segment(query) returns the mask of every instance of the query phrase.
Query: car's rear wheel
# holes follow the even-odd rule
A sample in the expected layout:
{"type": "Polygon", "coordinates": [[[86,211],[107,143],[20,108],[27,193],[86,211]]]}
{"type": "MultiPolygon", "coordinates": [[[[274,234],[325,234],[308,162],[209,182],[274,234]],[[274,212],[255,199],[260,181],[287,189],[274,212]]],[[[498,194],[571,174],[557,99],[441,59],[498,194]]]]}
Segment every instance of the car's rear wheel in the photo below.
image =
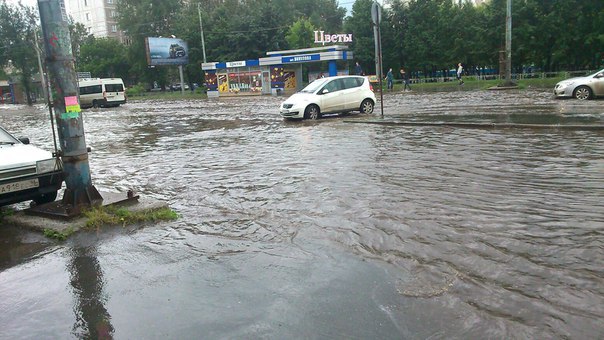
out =
{"type": "Polygon", "coordinates": [[[365,99],[361,104],[361,105],[360,109],[361,113],[372,114],[374,109],[374,103],[373,101],[369,99],[365,99]]]}
{"type": "Polygon", "coordinates": [[[34,202],[38,205],[39,205],[52,202],[55,201],[55,200],[57,196],[57,191],[56,191],[48,193],[44,194],[43,194],[33,199],[34,202]]]}
{"type": "Polygon", "coordinates": [[[576,90],[575,88],[574,97],[580,100],[586,100],[591,98],[592,97],[592,93],[591,89],[587,86],[579,86],[576,90]]]}
{"type": "Polygon", "coordinates": [[[308,106],[305,111],[304,118],[308,119],[315,120],[321,117],[321,115],[320,110],[318,106],[313,104],[308,106]]]}

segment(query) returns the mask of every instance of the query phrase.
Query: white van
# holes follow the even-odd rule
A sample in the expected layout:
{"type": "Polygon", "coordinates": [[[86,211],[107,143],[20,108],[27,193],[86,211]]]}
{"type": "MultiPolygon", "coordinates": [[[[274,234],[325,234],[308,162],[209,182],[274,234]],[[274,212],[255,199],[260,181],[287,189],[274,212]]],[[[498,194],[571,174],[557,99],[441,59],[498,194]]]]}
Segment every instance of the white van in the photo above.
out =
{"type": "Polygon", "coordinates": [[[80,100],[80,105],[82,108],[95,107],[107,107],[118,106],[121,104],[125,104],[127,99],[126,97],[124,84],[121,78],[87,78],[87,79],[78,79],[80,100]]]}

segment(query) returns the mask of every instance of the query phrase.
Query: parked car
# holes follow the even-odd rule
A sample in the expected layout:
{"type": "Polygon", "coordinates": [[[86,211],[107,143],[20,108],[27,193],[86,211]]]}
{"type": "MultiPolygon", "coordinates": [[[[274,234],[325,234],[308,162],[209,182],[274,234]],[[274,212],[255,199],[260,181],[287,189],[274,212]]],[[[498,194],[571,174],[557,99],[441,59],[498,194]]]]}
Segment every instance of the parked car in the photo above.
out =
{"type": "Polygon", "coordinates": [[[64,178],[61,161],[53,157],[52,153],[38,148],[29,144],[29,138],[17,139],[0,126],[0,206],[31,200],[38,204],[42,204],[54,201],[57,196],[57,192],[61,187],[64,178]]]}
{"type": "Polygon", "coordinates": [[[358,111],[369,114],[373,113],[374,107],[376,102],[376,98],[369,80],[365,77],[361,76],[337,76],[333,77],[320,78],[312,82],[301,91],[293,95],[283,102],[280,107],[280,113],[284,118],[291,119],[319,119],[323,114],[338,113],[346,113],[352,111],[358,111]]]}
{"type": "Polygon", "coordinates": [[[574,97],[580,100],[585,100],[600,96],[604,96],[604,69],[587,76],[567,79],[557,83],[554,90],[555,95],[557,98],[570,97],[574,97]]]}

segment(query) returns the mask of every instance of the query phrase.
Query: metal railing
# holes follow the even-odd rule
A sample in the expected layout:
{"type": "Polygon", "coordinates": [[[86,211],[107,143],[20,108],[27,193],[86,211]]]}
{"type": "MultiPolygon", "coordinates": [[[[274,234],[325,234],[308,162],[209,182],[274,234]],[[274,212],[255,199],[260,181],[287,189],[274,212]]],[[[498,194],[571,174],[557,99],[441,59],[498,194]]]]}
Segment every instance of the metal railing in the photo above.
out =
{"type": "MultiPolygon", "coordinates": [[[[515,80],[532,79],[540,79],[555,78],[559,77],[565,79],[576,77],[584,76],[597,72],[594,70],[582,70],[580,71],[543,72],[521,73],[512,73],[511,77],[515,80]]],[[[456,76],[450,76],[446,77],[441,76],[437,77],[422,77],[410,78],[410,84],[430,83],[453,82],[457,81],[456,76]]],[[[505,78],[504,76],[497,74],[472,74],[468,75],[464,75],[463,80],[473,80],[477,81],[484,80],[501,80],[505,78]]],[[[403,79],[396,79],[395,83],[403,83],[403,79]]]]}

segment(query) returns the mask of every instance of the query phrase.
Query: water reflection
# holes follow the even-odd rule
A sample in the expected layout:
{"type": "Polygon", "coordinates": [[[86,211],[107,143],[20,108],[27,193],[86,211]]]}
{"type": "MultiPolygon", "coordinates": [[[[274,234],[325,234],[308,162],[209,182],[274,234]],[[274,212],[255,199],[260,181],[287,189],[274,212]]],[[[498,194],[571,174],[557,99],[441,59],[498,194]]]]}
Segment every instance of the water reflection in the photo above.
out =
{"type": "Polygon", "coordinates": [[[97,259],[97,249],[95,245],[87,246],[79,246],[75,245],[71,250],[70,254],[71,258],[68,264],[68,271],[70,275],[70,281],[75,301],[74,311],[75,315],[75,323],[73,327],[73,333],[77,338],[92,339],[113,339],[114,328],[111,323],[111,318],[105,306],[107,299],[103,292],[104,283],[102,270],[97,259]]]}

